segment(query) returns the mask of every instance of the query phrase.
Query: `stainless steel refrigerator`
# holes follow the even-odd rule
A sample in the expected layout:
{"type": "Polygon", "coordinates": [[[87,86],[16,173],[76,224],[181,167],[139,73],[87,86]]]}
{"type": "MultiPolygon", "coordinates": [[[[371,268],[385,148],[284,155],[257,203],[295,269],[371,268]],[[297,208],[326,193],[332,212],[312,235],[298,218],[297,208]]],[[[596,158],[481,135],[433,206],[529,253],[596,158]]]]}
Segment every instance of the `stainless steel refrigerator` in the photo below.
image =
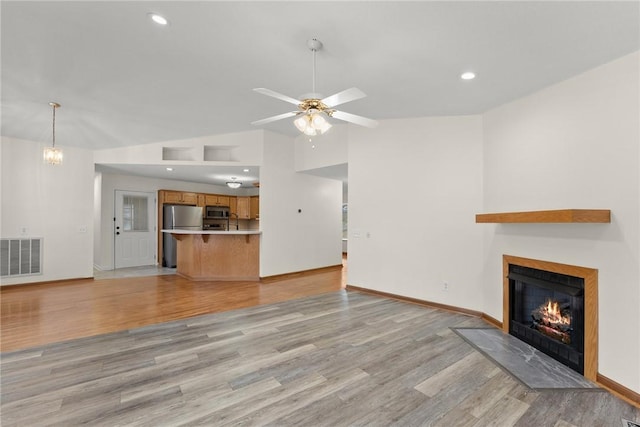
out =
{"type": "MultiPolygon", "coordinates": [[[[163,229],[174,229],[197,230],[202,230],[203,208],[201,207],[178,205],[165,205],[163,207],[163,229]]],[[[174,237],[168,233],[163,233],[163,252],[162,265],[166,267],[176,268],[177,250],[177,243],[174,237]]]]}

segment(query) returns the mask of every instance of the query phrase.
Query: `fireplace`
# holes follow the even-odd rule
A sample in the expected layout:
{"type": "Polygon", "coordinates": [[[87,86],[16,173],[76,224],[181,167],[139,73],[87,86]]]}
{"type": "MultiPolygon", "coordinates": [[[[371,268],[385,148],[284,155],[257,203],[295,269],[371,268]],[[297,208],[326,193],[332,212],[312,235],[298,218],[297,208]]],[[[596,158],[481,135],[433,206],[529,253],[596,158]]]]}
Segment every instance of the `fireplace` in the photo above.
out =
{"type": "Polygon", "coordinates": [[[510,265],[508,274],[510,291],[509,314],[509,333],[541,351],[581,374],[584,374],[584,279],[580,278],[518,265],[510,265]]]}
{"type": "Polygon", "coordinates": [[[520,339],[594,381],[597,375],[597,289],[598,285],[597,270],[589,268],[544,261],[503,255],[503,331],[520,339]]]}

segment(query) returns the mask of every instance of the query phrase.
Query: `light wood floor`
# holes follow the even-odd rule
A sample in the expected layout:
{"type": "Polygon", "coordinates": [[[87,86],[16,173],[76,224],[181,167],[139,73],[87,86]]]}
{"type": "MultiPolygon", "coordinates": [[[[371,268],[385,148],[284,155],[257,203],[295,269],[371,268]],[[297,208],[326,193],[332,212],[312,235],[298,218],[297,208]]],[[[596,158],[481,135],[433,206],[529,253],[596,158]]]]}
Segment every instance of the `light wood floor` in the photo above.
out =
{"type": "Polygon", "coordinates": [[[349,425],[450,426],[619,426],[623,417],[640,423],[640,410],[603,391],[532,391],[505,373],[451,331],[451,327],[487,327],[480,319],[344,290],[344,271],[336,270],[261,283],[190,282],[173,275],[84,281],[2,288],[1,331],[2,335],[0,424],[5,425],[212,425],[337,426],[349,425]]]}
{"type": "Polygon", "coordinates": [[[342,270],[338,268],[307,275],[292,276],[266,283],[250,282],[193,282],[175,275],[69,281],[21,286],[7,286],[0,288],[1,307],[0,312],[1,352],[8,351],[76,338],[91,336],[210,313],[218,312],[287,300],[339,290],[345,287],[346,265],[342,270]]]}
{"type": "Polygon", "coordinates": [[[281,302],[218,313],[2,354],[2,394],[0,420],[3,426],[83,425],[173,426],[184,425],[233,426],[486,426],[559,427],[620,426],[622,418],[640,421],[640,411],[603,391],[568,391],[534,392],[515,380],[457,336],[450,328],[486,326],[480,319],[345,290],[281,302]]]}

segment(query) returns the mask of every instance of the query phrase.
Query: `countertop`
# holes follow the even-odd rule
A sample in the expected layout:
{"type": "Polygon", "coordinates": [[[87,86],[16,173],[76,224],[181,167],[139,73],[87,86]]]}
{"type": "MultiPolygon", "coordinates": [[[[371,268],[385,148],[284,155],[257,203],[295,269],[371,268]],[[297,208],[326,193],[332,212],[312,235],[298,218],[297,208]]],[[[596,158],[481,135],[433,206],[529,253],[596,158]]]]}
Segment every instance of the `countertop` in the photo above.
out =
{"type": "Polygon", "coordinates": [[[231,230],[227,231],[213,230],[192,230],[170,229],[162,229],[161,231],[164,233],[178,234],[189,235],[246,235],[261,234],[261,230],[231,230]]]}

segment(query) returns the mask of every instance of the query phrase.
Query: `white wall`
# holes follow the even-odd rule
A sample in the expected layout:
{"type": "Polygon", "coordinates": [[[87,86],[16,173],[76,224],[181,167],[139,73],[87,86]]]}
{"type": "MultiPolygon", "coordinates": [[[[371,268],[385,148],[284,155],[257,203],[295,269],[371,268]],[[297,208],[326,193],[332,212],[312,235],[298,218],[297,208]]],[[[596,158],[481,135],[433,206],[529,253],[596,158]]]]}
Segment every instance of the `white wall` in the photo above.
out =
{"type": "Polygon", "coordinates": [[[303,135],[297,136],[295,140],[295,170],[300,171],[310,170],[348,163],[348,125],[334,125],[326,134],[316,137],[310,137],[303,135]]]}
{"type": "Polygon", "coordinates": [[[161,164],[165,165],[174,164],[183,165],[187,164],[194,165],[216,165],[221,166],[228,165],[232,166],[241,165],[255,165],[260,164],[262,157],[262,131],[254,131],[205,136],[191,139],[169,141],[110,149],[99,150],[95,152],[95,163],[100,164],[161,164]],[[206,161],[204,157],[205,146],[228,147],[235,147],[231,150],[232,160],[224,161],[206,161]],[[185,160],[163,160],[163,148],[181,148],[185,160]]]}
{"type": "Polygon", "coordinates": [[[93,223],[93,155],[91,151],[70,147],[61,146],[64,152],[64,164],[57,166],[47,165],[42,162],[43,144],[35,142],[2,137],[1,142],[2,159],[1,180],[2,219],[1,230],[2,237],[43,237],[43,275],[1,279],[3,285],[59,280],[71,278],[92,277],[93,223]],[[26,234],[21,232],[26,227],[26,234]]]}
{"type": "MultiPolygon", "coordinates": [[[[137,164],[144,165],[153,164],[189,166],[220,166],[259,165],[262,161],[263,133],[259,130],[254,131],[204,136],[190,139],[166,141],[147,144],[94,151],[94,160],[96,164],[137,164]],[[205,160],[205,147],[233,147],[230,152],[233,159],[221,161],[205,160]],[[176,148],[186,158],[182,160],[163,160],[163,148],[176,148]]],[[[134,176],[102,173],[96,173],[96,180],[100,181],[100,194],[95,198],[100,205],[99,213],[100,217],[94,224],[96,239],[94,254],[94,266],[103,270],[112,269],[114,265],[113,254],[113,223],[115,190],[124,190],[148,192],[156,192],[160,189],[166,189],[210,193],[242,195],[257,194],[257,190],[231,190],[227,187],[172,180],[153,179],[134,176]]]]}
{"type": "Polygon", "coordinates": [[[350,128],[349,143],[349,258],[348,284],[414,298],[478,310],[483,296],[480,282],[482,263],[482,228],[474,224],[474,215],[482,209],[482,122],[479,116],[410,119],[382,121],[376,130],[354,127],[350,128]],[[448,282],[449,290],[443,292],[443,282],[448,282]]]}
{"type": "MultiPolygon", "coordinates": [[[[220,194],[238,194],[237,190],[232,190],[225,186],[211,185],[199,183],[193,183],[182,181],[156,179],[127,175],[122,175],[103,173],[96,173],[96,179],[101,183],[99,200],[100,208],[100,220],[95,231],[96,239],[100,242],[100,246],[96,247],[94,261],[96,268],[107,270],[113,268],[114,239],[113,238],[115,190],[123,190],[158,193],[156,192],[161,189],[220,194]]],[[[257,193],[253,189],[251,193],[257,193]]]]}
{"type": "Polygon", "coordinates": [[[261,168],[260,227],[262,231],[261,244],[260,277],[264,277],[341,264],[341,210],[342,182],[295,172],[294,138],[264,131],[264,158],[261,168]]]}
{"type": "Polygon", "coordinates": [[[485,231],[483,311],[498,319],[502,318],[502,255],[507,254],[599,269],[599,372],[636,392],[640,392],[640,280],[640,159],[639,56],[635,53],[487,113],[484,117],[484,212],[573,208],[591,208],[612,209],[611,224],[531,224],[477,225],[485,231]]]}
{"type": "MultiPolygon", "coordinates": [[[[257,154],[250,156],[252,164],[260,165],[260,186],[261,276],[269,276],[341,264],[341,208],[342,186],[341,182],[294,172],[295,154],[293,138],[269,132],[259,131],[258,138],[255,132],[249,132],[247,136],[235,135],[234,139],[255,146],[257,154]]],[[[99,173],[95,178],[101,182],[100,211],[101,219],[95,232],[100,238],[100,246],[95,252],[95,266],[101,269],[113,269],[113,215],[115,190],[154,192],[160,189],[169,189],[199,192],[229,194],[237,193],[225,187],[169,180],[162,180],[115,174],[99,173]]],[[[136,147],[130,155],[102,152],[100,159],[114,163],[120,156],[126,162],[138,163],[161,146],[178,146],[181,142],[172,141],[149,147],[136,147]]],[[[201,138],[211,144],[216,138],[201,138]]]]}

